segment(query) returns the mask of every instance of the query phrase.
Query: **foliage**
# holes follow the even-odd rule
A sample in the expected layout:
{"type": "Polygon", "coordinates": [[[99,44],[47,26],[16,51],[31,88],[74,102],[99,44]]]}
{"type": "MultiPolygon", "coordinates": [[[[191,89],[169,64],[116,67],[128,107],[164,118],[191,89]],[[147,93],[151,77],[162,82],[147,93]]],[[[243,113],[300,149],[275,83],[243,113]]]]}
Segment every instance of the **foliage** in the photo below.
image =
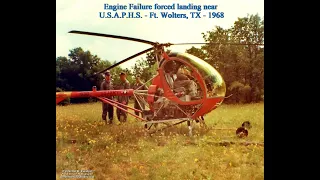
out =
{"type": "MultiPolygon", "coordinates": [[[[135,64],[133,67],[132,73],[133,77],[135,77],[139,75],[142,82],[146,82],[152,78],[156,73],[157,68],[157,64],[150,65],[147,61],[143,59],[139,59],[135,64]]],[[[148,82],[149,84],[151,83],[149,82],[148,82]]]]}
{"type": "Polygon", "coordinates": [[[196,48],[193,46],[191,48],[186,50],[186,54],[187,53],[191,54],[199,58],[205,60],[207,56],[207,55],[202,49],[196,48]]]}
{"type": "MultiPolygon", "coordinates": [[[[110,61],[106,60],[101,60],[97,55],[93,55],[88,51],[84,51],[80,46],[71,50],[68,57],[58,57],[56,60],[56,87],[65,91],[87,91],[91,90],[94,85],[100,90],[100,85],[104,78],[101,74],[94,77],[92,76],[97,72],[107,68],[116,62],[111,63],[110,61]]],[[[111,74],[115,85],[121,82],[120,81],[119,76],[120,72],[124,71],[128,73],[130,78],[131,72],[127,69],[123,69],[118,66],[111,70],[111,74]]],[[[72,103],[87,102],[95,101],[89,98],[82,98],[80,99],[71,99],[72,103]]]]}
{"type": "Polygon", "coordinates": [[[234,24],[234,26],[228,29],[224,29],[218,26],[214,29],[203,34],[203,37],[208,44],[204,45],[200,49],[193,47],[185,51],[205,60],[216,68],[220,73],[224,79],[228,88],[227,90],[227,94],[234,94],[231,98],[225,100],[226,103],[245,103],[258,102],[263,100],[264,78],[264,48],[258,45],[227,45],[229,44],[214,45],[209,43],[226,43],[259,44],[263,44],[264,40],[264,21],[257,15],[248,15],[247,17],[239,18],[234,24]]]}

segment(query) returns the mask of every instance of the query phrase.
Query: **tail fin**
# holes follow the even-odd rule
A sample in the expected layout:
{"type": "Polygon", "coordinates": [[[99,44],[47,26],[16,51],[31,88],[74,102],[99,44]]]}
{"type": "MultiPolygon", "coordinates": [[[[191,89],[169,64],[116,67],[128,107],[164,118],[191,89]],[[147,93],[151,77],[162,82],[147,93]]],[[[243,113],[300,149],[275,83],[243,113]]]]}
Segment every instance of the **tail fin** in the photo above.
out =
{"type": "Polygon", "coordinates": [[[57,104],[64,100],[65,99],[67,98],[65,97],[56,97],[56,104],[57,104]]]}
{"type": "Polygon", "coordinates": [[[69,97],[70,97],[71,93],[72,92],[56,92],[56,104],[57,104],[69,97]]]}

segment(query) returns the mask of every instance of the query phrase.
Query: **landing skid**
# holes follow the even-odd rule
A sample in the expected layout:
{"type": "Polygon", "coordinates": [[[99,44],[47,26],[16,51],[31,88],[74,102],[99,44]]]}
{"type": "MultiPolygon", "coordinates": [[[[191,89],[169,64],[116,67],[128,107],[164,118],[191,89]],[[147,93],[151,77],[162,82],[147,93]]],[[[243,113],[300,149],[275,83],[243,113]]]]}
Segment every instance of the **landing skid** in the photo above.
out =
{"type": "MultiPolygon", "coordinates": [[[[183,118],[179,119],[162,120],[156,121],[150,121],[146,122],[144,127],[145,127],[146,132],[150,135],[160,131],[164,130],[182,123],[187,122],[188,127],[189,131],[189,136],[193,136],[193,129],[191,125],[191,123],[195,119],[186,118],[183,118]],[[159,123],[165,124],[167,126],[158,129],[152,130],[150,130],[152,126],[157,127],[159,123]],[[176,122],[178,123],[171,124],[169,123],[172,122],[176,122]]],[[[248,130],[252,127],[249,121],[244,121],[246,122],[242,123],[242,126],[236,129],[234,128],[208,128],[206,124],[205,123],[203,118],[197,118],[197,120],[195,120],[196,121],[200,123],[200,128],[204,128],[208,130],[236,130],[236,135],[241,138],[247,137],[248,135],[248,130]]]]}
{"type": "Polygon", "coordinates": [[[192,136],[192,130],[191,121],[193,121],[193,119],[187,118],[182,118],[180,119],[174,119],[166,120],[152,121],[146,122],[145,127],[146,130],[149,135],[153,134],[157,132],[162,131],[171,127],[175,126],[184,122],[187,122],[189,130],[189,136],[192,136]],[[156,126],[160,123],[167,125],[166,127],[158,128],[160,129],[150,130],[152,126],[158,127],[156,126]],[[173,124],[171,124],[169,123],[172,122],[177,122],[173,124]],[[149,127],[148,124],[151,124],[149,127]]]}
{"type": "Polygon", "coordinates": [[[176,119],[162,120],[154,120],[146,122],[146,124],[150,124],[165,123],[179,121],[189,121],[193,119],[187,118],[178,118],[180,119],[176,119]]]}

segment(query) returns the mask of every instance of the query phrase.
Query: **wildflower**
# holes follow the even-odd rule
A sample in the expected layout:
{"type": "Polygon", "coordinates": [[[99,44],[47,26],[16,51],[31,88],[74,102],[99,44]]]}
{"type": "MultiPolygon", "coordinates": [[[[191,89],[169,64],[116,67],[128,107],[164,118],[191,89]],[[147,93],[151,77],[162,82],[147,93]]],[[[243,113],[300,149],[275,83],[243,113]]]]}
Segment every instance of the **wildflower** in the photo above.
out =
{"type": "Polygon", "coordinates": [[[199,161],[196,157],[194,161],[197,162],[199,161]]]}
{"type": "Polygon", "coordinates": [[[93,144],[97,142],[94,140],[89,139],[89,141],[88,139],[89,144],[93,144]]]}

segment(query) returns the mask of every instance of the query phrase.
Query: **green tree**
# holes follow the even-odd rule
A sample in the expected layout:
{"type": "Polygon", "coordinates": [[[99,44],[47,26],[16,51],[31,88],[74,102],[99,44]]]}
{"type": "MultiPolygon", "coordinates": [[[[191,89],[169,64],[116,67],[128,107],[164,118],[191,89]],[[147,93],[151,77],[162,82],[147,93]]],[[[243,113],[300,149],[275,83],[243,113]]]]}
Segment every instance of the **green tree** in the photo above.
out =
{"type": "Polygon", "coordinates": [[[240,18],[235,22],[233,27],[227,29],[217,26],[211,31],[202,34],[204,39],[208,43],[199,49],[193,47],[187,50],[188,53],[195,55],[204,59],[218,70],[223,77],[228,87],[227,94],[235,94],[232,98],[226,100],[226,102],[241,102],[246,103],[253,102],[257,102],[261,100],[263,96],[264,82],[264,49],[258,45],[229,45],[225,43],[261,44],[264,42],[264,21],[257,15],[249,15],[246,17],[240,18]],[[211,43],[222,43],[219,45],[209,44],[211,43]]]}
{"type": "Polygon", "coordinates": [[[68,83],[68,80],[65,76],[64,78],[64,73],[68,72],[70,64],[70,61],[65,57],[61,57],[61,56],[56,59],[56,87],[60,87],[60,88],[65,90],[68,89],[72,89],[68,83]]]}
{"type": "MultiPolygon", "coordinates": [[[[129,69],[123,69],[119,66],[117,66],[109,70],[110,72],[112,81],[116,89],[117,89],[117,86],[121,83],[120,78],[120,73],[122,72],[126,72],[128,81],[131,81],[131,73],[129,69]]],[[[115,60],[112,64],[110,61],[106,60],[104,61],[100,61],[96,67],[95,68],[95,72],[97,72],[105,69],[117,63],[115,60]]],[[[104,74],[100,74],[100,75],[95,76],[97,83],[95,83],[99,85],[98,87],[100,88],[100,84],[101,84],[104,79],[104,74]]]]}
{"type": "Polygon", "coordinates": [[[135,64],[132,68],[132,74],[135,78],[138,74],[140,76],[142,81],[145,82],[146,82],[152,78],[156,73],[156,68],[154,67],[158,66],[156,64],[150,65],[149,64],[147,60],[140,58],[142,59],[137,60],[135,64]]]}
{"type": "Polygon", "coordinates": [[[207,55],[204,51],[204,50],[200,48],[200,49],[193,46],[191,48],[186,50],[186,53],[188,53],[193,55],[201,59],[205,60],[207,57],[206,57],[207,55]]]}
{"type": "MultiPolygon", "coordinates": [[[[93,55],[88,51],[84,51],[80,46],[71,50],[70,49],[69,58],[63,57],[58,57],[56,60],[56,87],[66,91],[87,91],[92,89],[92,86],[96,86],[99,88],[101,83],[104,77],[100,75],[96,76],[91,76],[94,74],[110,66],[112,64],[108,61],[102,61],[97,55],[93,55]]],[[[79,99],[71,99],[72,103],[85,102],[89,99],[87,98],[79,99]]],[[[121,72],[121,67],[116,67],[115,69],[120,68],[121,72]]]]}
{"type": "MultiPolygon", "coordinates": [[[[264,48],[258,45],[251,45],[247,46],[244,46],[246,52],[243,58],[247,61],[246,63],[247,65],[245,69],[245,84],[250,87],[250,95],[246,101],[249,102],[254,101],[258,101],[262,95],[262,90],[264,87],[264,48]]],[[[264,44],[264,22],[258,14],[255,15],[247,15],[247,17],[237,19],[239,20],[234,23],[234,27],[232,29],[233,38],[237,41],[242,43],[253,44],[264,44]]]]}

